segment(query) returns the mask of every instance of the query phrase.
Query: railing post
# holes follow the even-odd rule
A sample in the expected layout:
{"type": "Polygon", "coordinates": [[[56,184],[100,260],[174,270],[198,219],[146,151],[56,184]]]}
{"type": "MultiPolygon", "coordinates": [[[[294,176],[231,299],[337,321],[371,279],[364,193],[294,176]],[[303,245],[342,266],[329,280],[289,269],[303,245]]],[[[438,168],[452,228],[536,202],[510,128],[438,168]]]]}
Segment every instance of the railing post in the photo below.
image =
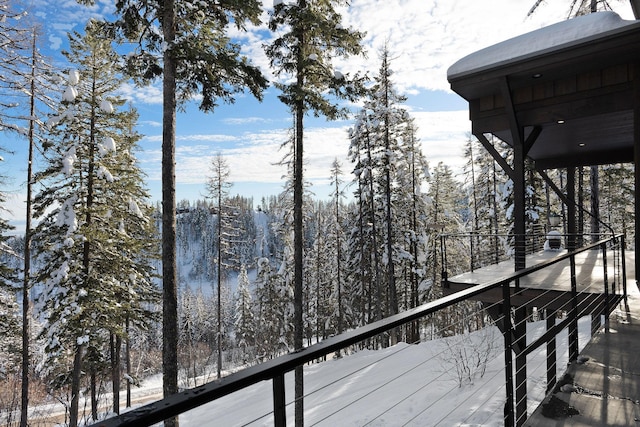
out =
{"type": "Polygon", "coordinates": [[[274,426],[281,427],[286,427],[286,417],[285,394],[285,386],[284,373],[280,373],[280,374],[274,377],[272,381],[273,390],[274,418],[274,426]]]}
{"type": "Polygon", "coordinates": [[[515,348],[516,353],[515,362],[515,413],[516,417],[515,426],[522,426],[526,420],[527,416],[527,379],[526,356],[523,352],[526,346],[526,326],[527,310],[526,306],[517,306],[514,311],[515,317],[515,323],[514,327],[516,343],[515,348]]]}
{"type": "Polygon", "coordinates": [[[503,315],[503,328],[505,352],[504,354],[505,362],[505,390],[506,396],[504,410],[504,427],[514,427],[514,399],[513,376],[513,364],[512,353],[513,345],[512,338],[513,330],[511,320],[510,285],[508,281],[505,281],[502,286],[503,290],[503,303],[502,307],[503,315]]]}
{"type": "MultiPolygon", "coordinates": [[[[546,347],[547,353],[547,387],[546,392],[548,393],[552,390],[556,383],[556,336],[554,335],[549,340],[546,347]]],[[[547,330],[551,330],[555,325],[556,311],[547,308],[545,313],[546,321],[546,326],[547,330]]]]}
{"type": "Polygon", "coordinates": [[[609,332],[609,325],[610,303],[610,296],[608,282],[607,255],[606,257],[606,242],[601,245],[602,250],[603,262],[604,285],[605,305],[605,331],[609,332]]]}
{"type": "Polygon", "coordinates": [[[625,246],[625,240],[624,235],[621,235],[620,240],[620,255],[622,266],[622,280],[623,292],[623,296],[626,303],[627,297],[627,290],[626,273],[626,269],[625,246]]]}
{"type": "Polygon", "coordinates": [[[448,279],[448,269],[446,251],[445,235],[440,233],[439,237],[440,241],[441,269],[441,281],[443,288],[449,288],[448,279]]]}
{"type": "Polygon", "coordinates": [[[577,360],[578,354],[578,314],[577,310],[578,304],[576,269],[575,255],[570,255],[570,262],[571,286],[571,297],[572,305],[570,313],[571,320],[569,324],[569,362],[577,360]]]}

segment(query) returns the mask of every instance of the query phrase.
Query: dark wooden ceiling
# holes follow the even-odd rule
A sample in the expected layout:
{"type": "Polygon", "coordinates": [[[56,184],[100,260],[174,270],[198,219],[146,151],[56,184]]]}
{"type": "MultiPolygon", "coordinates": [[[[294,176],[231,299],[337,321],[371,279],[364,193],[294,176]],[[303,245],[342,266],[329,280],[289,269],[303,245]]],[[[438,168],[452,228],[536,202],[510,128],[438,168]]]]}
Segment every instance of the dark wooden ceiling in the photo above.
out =
{"type": "MultiPolygon", "coordinates": [[[[640,61],[640,21],[624,21],[623,25],[564,43],[495,63],[487,62],[477,67],[467,67],[453,66],[449,72],[449,81],[453,90],[468,101],[473,134],[493,134],[513,146],[513,114],[524,131],[525,140],[531,133],[539,134],[532,145],[526,148],[528,157],[534,160],[539,169],[633,161],[634,139],[634,110],[639,102],[640,82],[633,85],[640,61]]],[[[523,41],[534,40],[537,32],[542,38],[548,35],[543,29],[529,34],[523,41]]],[[[595,17],[566,24],[573,26],[597,22],[595,17]]],[[[487,51],[487,55],[495,55],[502,45],[497,45],[487,51]]]]}

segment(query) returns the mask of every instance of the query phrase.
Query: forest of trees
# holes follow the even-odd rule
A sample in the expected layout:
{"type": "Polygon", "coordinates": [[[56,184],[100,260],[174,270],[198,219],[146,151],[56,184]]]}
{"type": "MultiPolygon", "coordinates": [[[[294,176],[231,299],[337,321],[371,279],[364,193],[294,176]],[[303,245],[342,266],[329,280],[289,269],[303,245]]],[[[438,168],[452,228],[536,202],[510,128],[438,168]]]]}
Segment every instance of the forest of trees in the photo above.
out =
{"type": "MultiPolygon", "coordinates": [[[[0,0],[0,57],[0,129],[30,146],[26,228],[9,234],[12,225],[0,216],[0,421],[9,425],[28,425],[26,408],[54,401],[65,406],[65,422],[73,427],[85,420],[98,420],[105,401],[114,413],[120,412],[119,389],[130,389],[152,374],[165,373],[165,393],[221,378],[227,371],[254,364],[441,297],[440,235],[473,232],[476,255],[509,252],[509,241],[487,238],[511,232],[511,182],[483,146],[470,135],[461,154],[468,161],[459,176],[445,163],[431,164],[417,136],[417,125],[393,81],[393,53],[384,48],[379,52],[380,66],[368,80],[331,70],[331,55],[360,55],[360,33],[342,28],[335,8],[343,1],[299,2],[309,14],[294,14],[291,6],[278,1],[269,26],[274,30],[285,24],[291,30],[266,48],[272,65],[282,76],[297,77],[277,86],[295,121],[282,193],[257,201],[230,193],[229,168],[222,154],[213,158],[201,200],[175,200],[175,184],[164,162],[171,163],[175,144],[175,108],[201,92],[204,111],[247,87],[258,99],[267,82],[219,31],[231,20],[242,30],[245,22],[257,19],[257,2],[230,2],[213,23],[192,11],[214,7],[200,2],[185,11],[170,2],[148,2],[155,15],[120,7],[116,22],[89,21],[83,32],[70,32],[65,67],[54,67],[37,51],[38,31],[9,0],[0,0]],[[171,109],[163,144],[163,172],[168,174],[161,203],[150,200],[135,153],[140,150],[136,108],[117,94],[121,85],[132,78],[141,84],[160,77],[166,86],[164,110],[171,109]],[[309,112],[334,118],[351,118],[349,158],[335,160],[327,174],[333,191],[327,200],[313,198],[303,178],[303,116],[309,112]],[[173,14],[160,20],[178,19],[178,28],[194,37],[218,37],[219,56],[203,52],[230,67],[229,82],[206,81],[211,69],[191,73],[188,63],[202,54],[175,41],[175,50],[167,49],[161,66],[157,63],[162,37],[177,37],[173,34],[146,33],[141,19],[167,12],[169,5],[173,14]],[[141,42],[139,55],[123,57],[116,48],[132,38],[141,42]],[[346,110],[340,101],[359,99],[361,108],[346,110]],[[31,170],[32,156],[39,157],[40,170],[31,170]]],[[[633,205],[633,166],[619,164],[578,170],[578,197],[582,215],[594,212],[617,232],[627,232],[634,220],[627,206],[633,205]],[[591,196],[597,184],[599,207],[591,196]]],[[[565,215],[560,201],[531,167],[527,177],[527,218],[530,231],[543,230],[551,214],[565,215]]],[[[397,330],[366,344],[370,349],[433,338],[441,330],[435,317],[397,330]]],[[[448,246],[449,273],[465,268],[470,263],[469,239],[448,246]]],[[[493,139],[494,147],[508,160],[509,146],[493,139]]],[[[564,171],[548,171],[553,180],[563,187],[564,171]]],[[[585,225],[584,234],[598,227],[585,225]]]]}

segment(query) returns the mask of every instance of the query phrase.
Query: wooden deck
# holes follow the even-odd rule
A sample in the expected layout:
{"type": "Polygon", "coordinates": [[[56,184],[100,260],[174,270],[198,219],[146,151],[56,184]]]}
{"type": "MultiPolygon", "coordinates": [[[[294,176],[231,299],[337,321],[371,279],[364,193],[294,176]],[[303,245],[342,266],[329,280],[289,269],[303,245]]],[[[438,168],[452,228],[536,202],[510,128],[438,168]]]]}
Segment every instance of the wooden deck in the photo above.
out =
{"type": "MultiPolygon", "coordinates": [[[[570,261],[567,259],[533,273],[520,279],[518,287],[513,281],[511,285],[511,303],[515,306],[533,306],[556,310],[566,308],[570,298],[571,284],[570,261]]],[[[590,305],[603,298],[604,286],[604,262],[601,250],[591,250],[580,253],[576,256],[576,281],[579,304],[590,305]]],[[[478,284],[486,283],[513,274],[514,266],[512,259],[498,264],[492,265],[448,278],[445,289],[446,294],[457,292],[478,284]]],[[[607,275],[610,294],[622,294],[621,263],[619,259],[614,260],[613,251],[607,251],[607,275]]],[[[562,255],[567,251],[542,251],[527,256],[526,261],[527,266],[532,266],[562,255]]],[[[502,289],[496,289],[483,293],[475,298],[488,304],[499,303],[502,299],[502,289]]],[[[627,269],[632,268],[627,260],[627,269]]]]}
{"type": "MultiPolygon", "coordinates": [[[[627,250],[625,258],[627,293],[627,300],[612,299],[613,308],[608,326],[600,328],[580,354],[579,360],[584,363],[573,362],[568,368],[564,379],[572,391],[563,391],[562,379],[523,425],[530,427],[598,426],[640,426],[640,292],[635,277],[635,253],[627,250]]],[[[522,278],[518,289],[511,283],[513,305],[556,307],[568,304],[571,286],[569,261],[567,260],[522,278]]],[[[602,288],[604,272],[601,250],[582,253],[576,260],[576,275],[580,301],[578,309],[594,303],[603,303],[602,288]]],[[[450,278],[447,293],[465,289],[476,284],[495,280],[513,273],[513,262],[509,261],[450,278]]],[[[622,294],[620,271],[621,260],[616,260],[615,270],[613,257],[607,251],[607,267],[609,288],[616,286],[616,293],[622,294]]],[[[527,257],[527,265],[532,266],[565,252],[541,252],[527,257]]],[[[501,290],[480,295],[476,298],[484,302],[498,302],[502,297],[501,290]]]]}
{"type": "Polygon", "coordinates": [[[575,391],[569,392],[558,390],[548,396],[529,418],[525,425],[531,427],[592,426],[640,426],[640,293],[634,279],[629,278],[628,305],[622,303],[610,318],[609,331],[604,330],[594,336],[580,354],[580,359],[588,358],[584,364],[573,363],[568,369],[570,383],[575,391]]]}

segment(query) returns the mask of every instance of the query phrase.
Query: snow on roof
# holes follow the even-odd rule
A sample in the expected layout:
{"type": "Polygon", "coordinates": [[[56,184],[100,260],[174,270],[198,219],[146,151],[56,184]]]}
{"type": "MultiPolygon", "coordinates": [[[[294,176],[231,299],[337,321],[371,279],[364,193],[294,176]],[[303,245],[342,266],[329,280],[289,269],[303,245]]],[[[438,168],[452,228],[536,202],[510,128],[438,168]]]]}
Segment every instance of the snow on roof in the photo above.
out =
{"type": "Polygon", "coordinates": [[[516,37],[475,52],[459,60],[448,69],[447,75],[449,80],[456,77],[494,67],[528,57],[537,56],[549,51],[557,50],[586,42],[590,39],[602,37],[605,33],[618,31],[632,25],[640,25],[640,21],[630,20],[623,20],[617,13],[605,11],[585,15],[557,23],[516,37]]]}

